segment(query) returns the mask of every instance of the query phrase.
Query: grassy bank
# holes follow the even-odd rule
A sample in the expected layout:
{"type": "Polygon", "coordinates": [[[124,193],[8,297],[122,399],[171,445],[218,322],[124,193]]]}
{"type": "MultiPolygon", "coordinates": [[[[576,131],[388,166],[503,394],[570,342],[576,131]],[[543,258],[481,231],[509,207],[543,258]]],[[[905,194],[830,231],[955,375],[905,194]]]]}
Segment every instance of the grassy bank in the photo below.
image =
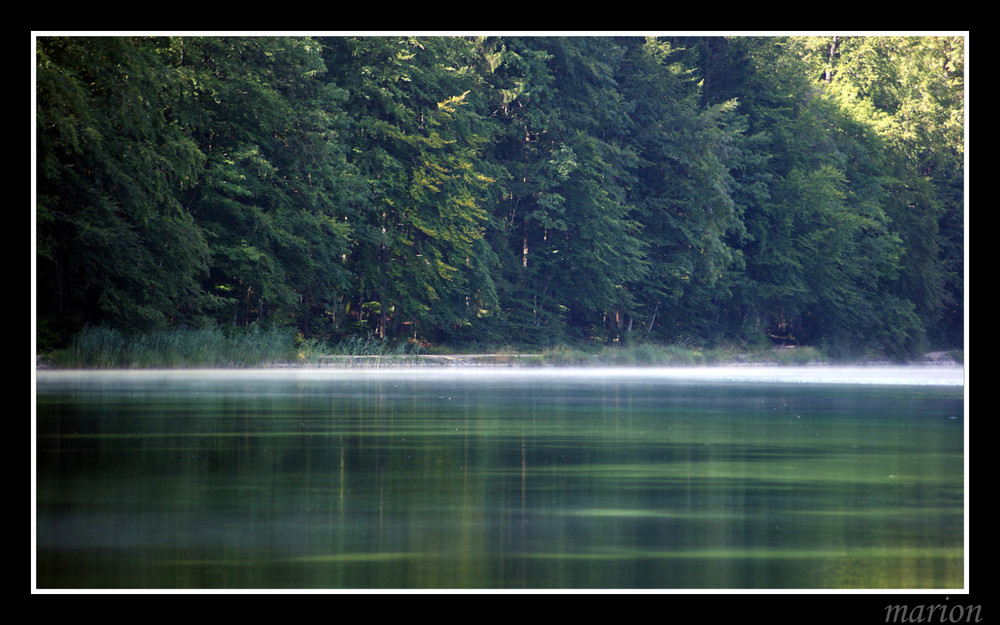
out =
{"type": "Polygon", "coordinates": [[[545,350],[538,356],[542,363],[556,365],[575,365],[592,364],[610,366],[682,366],[748,363],[792,364],[807,364],[827,361],[824,355],[817,349],[810,347],[801,347],[790,349],[765,349],[751,351],[728,348],[695,348],[672,345],[641,344],[605,346],[592,351],[563,347],[545,350]]]}
{"type": "Polygon", "coordinates": [[[337,357],[349,358],[364,357],[382,364],[403,362],[420,351],[416,344],[394,342],[374,337],[351,337],[331,346],[317,339],[304,339],[289,328],[251,326],[247,328],[178,329],[144,335],[127,335],[117,330],[103,327],[87,327],[75,336],[68,347],[42,355],[43,365],[58,368],[232,368],[298,364],[333,363],[337,357]]]}
{"type": "MultiPolygon", "coordinates": [[[[331,345],[317,339],[304,339],[289,328],[267,328],[252,326],[245,329],[229,328],[183,329],[138,336],[130,336],[109,328],[87,328],[78,334],[67,348],[43,356],[45,365],[57,368],[126,368],[253,367],[296,364],[340,366],[379,366],[437,364],[515,365],[524,366],[680,366],[738,364],[798,365],[834,362],[825,353],[813,347],[778,348],[764,347],[750,350],[744,347],[699,348],[657,344],[562,346],[536,350],[510,346],[477,346],[459,351],[442,346],[423,347],[411,342],[395,342],[375,337],[352,337],[331,345]]],[[[870,354],[848,359],[835,359],[839,363],[877,362],[885,360],[870,354]]],[[[962,351],[936,352],[946,361],[962,362],[962,351]]]]}
{"type": "Polygon", "coordinates": [[[88,327],[76,335],[68,347],[45,356],[46,362],[54,367],[63,368],[252,367],[291,361],[297,358],[294,331],[275,327],[264,329],[253,326],[247,329],[224,332],[220,328],[172,330],[145,335],[126,335],[114,329],[99,327],[88,327]]]}

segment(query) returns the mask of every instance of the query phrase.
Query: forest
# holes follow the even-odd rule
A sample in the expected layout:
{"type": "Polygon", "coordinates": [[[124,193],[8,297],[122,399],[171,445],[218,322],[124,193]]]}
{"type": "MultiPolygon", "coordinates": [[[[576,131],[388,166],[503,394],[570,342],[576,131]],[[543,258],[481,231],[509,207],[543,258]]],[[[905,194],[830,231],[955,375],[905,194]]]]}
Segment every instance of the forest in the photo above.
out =
{"type": "Polygon", "coordinates": [[[36,39],[34,134],[34,288],[37,350],[59,348],[88,326],[141,335],[173,328],[281,327],[329,346],[356,336],[464,349],[507,344],[533,348],[564,344],[811,345],[839,355],[869,350],[899,358],[931,349],[962,349],[964,336],[965,110],[965,39],[959,36],[41,36],[36,39]]]}

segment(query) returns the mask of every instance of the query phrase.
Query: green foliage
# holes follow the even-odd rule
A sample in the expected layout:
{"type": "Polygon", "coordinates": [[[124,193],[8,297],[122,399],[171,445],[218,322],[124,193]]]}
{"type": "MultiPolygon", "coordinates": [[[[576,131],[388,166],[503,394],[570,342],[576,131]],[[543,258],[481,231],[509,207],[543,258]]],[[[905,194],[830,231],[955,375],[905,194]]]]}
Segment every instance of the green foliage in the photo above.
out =
{"type": "Polygon", "coordinates": [[[481,201],[492,180],[481,161],[480,150],[489,140],[489,130],[470,91],[476,86],[476,75],[466,65],[476,56],[475,42],[460,38],[350,38],[328,41],[327,59],[341,70],[334,84],[352,94],[346,106],[354,124],[346,140],[349,165],[365,180],[368,191],[353,215],[354,245],[347,263],[354,278],[353,289],[365,301],[379,303],[370,329],[382,338],[397,332],[403,323],[416,324],[430,332],[463,327],[496,306],[491,270],[483,264],[490,261],[490,250],[483,247],[484,229],[489,217],[481,201]]]}
{"type": "MultiPolygon", "coordinates": [[[[125,336],[161,336],[182,327],[285,328],[303,359],[315,358],[328,344],[349,352],[377,348],[351,336],[392,346],[514,344],[541,349],[569,343],[615,348],[606,358],[643,362],[672,362],[652,344],[679,343],[706,356],[714,345],[822,347],[829,354],[870,352],[903,358],[927,348],[960,347],[963,335],[964,191],[964,41],[959,37],[294,37],[41,37],[36,59],[36,232],[38,339],[44,349],[65,346],[80,329],[100,327],[125,334],[101,338],[112,352],[125,336]]],[[[75,340],[98,341],[92,329],[75,340]]],[[[579,361],[580,353],[550,356],[579,361]]]]}
{"type": "Polygon", "coordinates": [[[170,105],[169,87],[161,80],[164,68],[150,41],[140,38],[40,38],[38,42],[36,131],[38,147],[36,203],[39,311],[56,325],[72,327],[75,322],[105,322],[130,330],[151,330],[178,320],[189,320],[213,307],[216,301],[198,283],[210,267],[210,251],[205,235],[182,200],[183,191],[190,188],[201,173],[206,157],[164,112],[170,105]]]}

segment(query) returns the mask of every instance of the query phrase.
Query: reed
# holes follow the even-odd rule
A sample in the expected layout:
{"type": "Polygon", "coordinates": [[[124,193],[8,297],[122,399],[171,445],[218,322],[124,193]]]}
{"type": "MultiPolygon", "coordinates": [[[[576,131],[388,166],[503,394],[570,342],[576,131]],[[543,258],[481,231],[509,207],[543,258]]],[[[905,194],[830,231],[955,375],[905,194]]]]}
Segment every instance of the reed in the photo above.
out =
{"type": "MultiPolygon", "coordinates": [[[[252,325],[246,328],[227,327],[181,328],[141,335],[127,335],[115,329],[101,326],[83,328],[65,349],[49,354],[46,360],[52,366],[62,368],[170,368],[193,367],[249,367],[279,364],[334,364],[366,367],[422,363],[418,357],[426,352],[417,342],[394,341],[369,335],[354,335],[331,345],[319,339],[303,337],[290,328],[252,325]]],[[[560,345],[539,350],[523,349],[509,345],[485,351],[480,347],[476,353],[494,353],[494,363],[534,366],[684,366],[742,363],[764,363],[784,365],[808,364],[825,361],[823,353],[812,347],[760,350],[751,352],[733,347],[705,348],[645,343],[603,345],[585,344],[560,345]]],[[[444,349],[439,346],[428,351],[436,353],[444,349]]]]}
{"type": "Polygon", "coordinates": [[[85,328],[76,335],[67,348],[53,353],[49,359],[52,365],[61,368],[151,368],[206,367],[247,367],[295,360],[295,332],[287,328],[254,326],[224,332],[217,327],[195,329],[181,328],[140,335],[128,335],[116,329],[99,326],[85,328]]]}
{"type": "Polygon", "coordinates": [[[748,363],[790,365],[797,365],[824,362],[825,356],[818,350],[811,347],[797,347],[793,349],[763,349],[749,352],[744,349],[723,346],[711,348],[706,348],[649,343],[606,345],[598,348],[563,346],[548,348],[535,355],[535,364],[579,366],[584,365],[615,366],[689,366],[748,363]]]}
{"type": "Polygon", "coordinates": [[[344,339],[335,345],[327,352],[331,355],[342,356],[375,356],[398,357],[420,354],[420,347],[418,343],[412,342],[400,342],[374,336],[364,336],[356,335],[344,339]]]}

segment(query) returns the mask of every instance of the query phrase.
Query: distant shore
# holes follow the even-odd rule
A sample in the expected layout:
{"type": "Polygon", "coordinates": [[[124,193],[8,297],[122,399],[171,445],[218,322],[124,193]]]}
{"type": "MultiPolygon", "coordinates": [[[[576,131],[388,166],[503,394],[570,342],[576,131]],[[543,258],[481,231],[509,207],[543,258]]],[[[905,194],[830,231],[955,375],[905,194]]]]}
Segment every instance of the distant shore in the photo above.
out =
{"type": "MultiPolygon", "coordinates": [[[[322,355],[303,360],[264,362],[254,366],[241,368],[282,368],[305,367],[332,368],[368,368],[392,366],[465,367],[495,367],[600,366],[608,367],[623,366],[751,366],[907,366],[935,365],[940,366],[959,366],[963,364],[952,357],[952,352],[938,351],[925,353],[923,359],[906,362],[896,362],[878,359],[859,359],[836,363],[823,360],[794,360],[762,357],[758,354],[750,354],[709,362],[613,362],[598,354],[583,356],[553,358],[549,355],[532,353],[480,353],[446,354],[380,355],[322,355]]],[[[45,361],[41,355],[36,357],[36,369],[60,369],[45,361]]],[[[83,369],[104,367],[69,367],[83,369]]],[[[199,368],[195,367],[171,367],[176,368],[199,368]]]]}
{"type": "Polygon", "coordinates": [[[528,348],[515,345],[452,346],[393,341],[371,337],[353,337],[333,344],[295,336],[286,328],[267,328],[227,334],[216,328],[175,330],[147,335],[128,335],[113,329],[97,327],[83,329],[66,348],[40,353],[34,363],[36,369],[174,369],[308,367],[364,368],[369,367],[538,367],[547,366],[656,367],[774,365],[831,365],[836,366],[924,364],[960,364],[964,362],[964,350],[930,351],[908,359],[887,356],[874,348],[855,354],[830,353],[813,346],[749,346],[727,345],[704,347],[649,342],[600,344],[580,343],[528,348]]]}
{"type": "Polygon", "coordinates": [[[678,366],[782,366],[787,365],[810,366],[825,366],[849,364],[853,366],[906,365],[952,365],[957,366],[962,364],[951,357],[949,352],[928,352],[923,359],[901,363],[884,360],[860,359],[846,363],[835,363],[819,360],[793,362],[749,356],[706,363],[652,363],[610,362],[594,354],[590,359],[578,358],[571,361],[554,362],[543,355],[530,353],[520,354],[494,353],[432,355],[427,354],[400,356],[370,355],[332,355],[317,357],[306,363],[300,362],[279,363],[275,366],[359,367],[385,363],[403,365],[453,367],[478,367],[517,366],[521,367],[567,365],[588,366],[661,366],[665,365],[678,366]]]}

